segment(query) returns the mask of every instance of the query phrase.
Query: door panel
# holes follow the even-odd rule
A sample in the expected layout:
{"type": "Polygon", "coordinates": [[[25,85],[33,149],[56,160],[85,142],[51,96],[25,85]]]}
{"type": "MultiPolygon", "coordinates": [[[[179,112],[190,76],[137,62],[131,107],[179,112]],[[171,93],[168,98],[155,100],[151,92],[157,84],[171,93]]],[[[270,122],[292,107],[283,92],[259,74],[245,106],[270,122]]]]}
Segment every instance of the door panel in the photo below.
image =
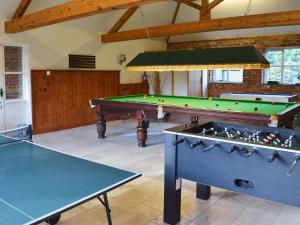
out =
{"type": "Polygon", "coordinates": [[[201,70],[197,71],[196,70],[194,71],[190,71],[189,74],[189,79],[188,92],[188,96],[202,97],[203,96],[202,89],[202,72],[201,70]]]}

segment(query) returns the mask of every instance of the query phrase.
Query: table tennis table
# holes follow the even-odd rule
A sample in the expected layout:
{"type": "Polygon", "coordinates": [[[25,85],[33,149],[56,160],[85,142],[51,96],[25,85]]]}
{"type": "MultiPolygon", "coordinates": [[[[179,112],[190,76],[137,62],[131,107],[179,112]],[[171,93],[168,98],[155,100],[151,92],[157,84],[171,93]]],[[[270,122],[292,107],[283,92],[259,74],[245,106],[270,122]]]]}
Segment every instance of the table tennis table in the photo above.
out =
{"type": "Polygon", "coordinates": [[[38,224],[44,221],[50,224],[55,224],[59,221],[61,213],[97,197],[106,209],[108,224],[112,224],[109,205],[108,201],[107,192],[141,176],[141,173],[135,173],[98,163],[72,156],[65,153],[35,144],[27,140],[20,140],[2,135],[0,135],[0,225],[38,224]]]}

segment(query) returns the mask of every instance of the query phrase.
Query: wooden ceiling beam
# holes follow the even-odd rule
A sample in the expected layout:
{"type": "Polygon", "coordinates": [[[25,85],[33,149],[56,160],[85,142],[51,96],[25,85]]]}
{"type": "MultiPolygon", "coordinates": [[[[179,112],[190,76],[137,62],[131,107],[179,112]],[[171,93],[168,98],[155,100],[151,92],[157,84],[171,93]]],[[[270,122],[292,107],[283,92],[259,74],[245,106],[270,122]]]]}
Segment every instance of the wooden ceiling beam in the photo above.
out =
{"type": "Polygon", "coordinates": [[[15,12],[12,18],[15,19],[15,18],[19,18],[23,16],[28,7],[31,2],[31,0],[21,0],[21,1],[18,6],[18,7],[15,12]]]}
{"type": "Polygon", "coordinates": [[[198,10],[202,9],[201,8],[201,6],[189,0],[175,0],[176,2],[185,4],[198,10]]]}
{"type": "MultiPolygon", "coordinates": [[[[150,37],[151,38],[167,36],[176,35],[181,35],[185,34],[202,32],[227,30],[244,29],[266,27],[282,26],[295,25],[300,25],[300,10],[295,11],[291,11],[251,15],[246,16],[232,17],[219,19],[215,19],[193,22],[182,23],[180,24],[166,25],[154,27],[149,27],[148,30],[150,37]]],[[[109,34],[105,34],[101,36],[102,42],[106,43],[123,41],[130,40],[142,39],[147,38],[147,31],[144,29],[136,29],[134,30],[126,31],[109,34]]]]}
{"type": "Polygon", "coordinates": [[[208,7],[209,7],[210,11],[211,10],[218,5],[224,1],[225,0],[215,0],[211,2],[208,7]]]}
{"type": "Polygon", "coordinates": [[[5,22],[5,33],[15,33],[44,26],[75,19],[93,15],[111,10],[124,8],[133,7],[145,4],[158,2],[163,0],[117,0],[119,1],[111,0],[72,0],[72,1],[62,4],[46,9],[24,16],[20,18],[16,18],[9,21],[5,22]]]}
{"type": "Polygon", "coordinates": [[[120,29],[128,20],[135,12],[138,8],[138,6],[134,7],[132,7],[126,10],[126,11],[122,16],[114,25],[110,30],[108,33],[114,33],[120,30],[120,29]]]}
{"type": "MultiPolygon", "coordinates": [[[[171,24],[175,24],[176,20],[179,10],[181,3],[179,2],[177,2],[176,8],[173,16],[171,24]]],[[[169,35],[166,40],[166,43],[169,43],[170,37],[169,35]]]]}

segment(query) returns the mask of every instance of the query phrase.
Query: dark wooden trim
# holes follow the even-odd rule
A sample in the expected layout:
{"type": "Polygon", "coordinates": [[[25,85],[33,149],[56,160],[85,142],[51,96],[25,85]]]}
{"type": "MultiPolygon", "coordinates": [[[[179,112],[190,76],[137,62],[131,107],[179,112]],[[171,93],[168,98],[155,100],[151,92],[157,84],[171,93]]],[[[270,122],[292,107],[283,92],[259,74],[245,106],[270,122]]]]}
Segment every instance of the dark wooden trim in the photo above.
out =
{"type": "MultiPolygon", "coordinates": [[[[184,108],[171,106],[163,106],[163,110],[167,115],[163,121],[168,122],[168,121],[173,122],[184,121],[192,116],[197,116],[201,119],[212,119],[222,121],[236,121],[247,124],[260,125],[267,126],[270,121],[271,116],[263,114],[251,113],[243,113],[228,111],[210,110],[206,110],[202,109],[200,110],[188,108],[184,108]],[[177,114],[175,118],[170,115],[177,114]]],[[[150,113],[149,116],[150,119],[154,120],[157,113],[157,105],[152,105],[136,103],[120,102],[115,102],[103,99],[92,99],[92,105],[101,105],[103,111],[109,115],[115,115],[133,117],[133,113],[137,110],[144,110],[145,114],[150,113]]],[[[294,114],[300,111],[300,106],[299,104],[282,114],[278,114],[278,125],[282,126],[289,121],[294,114]]]]}

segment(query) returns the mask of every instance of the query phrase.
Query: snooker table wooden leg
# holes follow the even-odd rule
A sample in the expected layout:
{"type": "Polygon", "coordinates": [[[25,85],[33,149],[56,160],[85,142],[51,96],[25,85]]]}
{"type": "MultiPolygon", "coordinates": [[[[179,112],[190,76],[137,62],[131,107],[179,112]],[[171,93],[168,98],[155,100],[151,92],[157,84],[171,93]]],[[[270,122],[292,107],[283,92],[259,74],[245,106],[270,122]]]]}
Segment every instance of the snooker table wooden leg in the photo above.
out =
{"type": "Polygon", "coordinates": [[[196,197],[199,199],[204,200],[208,200],[210,198],[211,192],[211,186],[203,185],[204,184],[197,183],[196,188],[196,197]]]}
{"type": "Polygon", "coordinates": [[[98,113],[97,111],[97,126],[98,138],[101,139],[105,138],[106,126],[106,122],[104,114],[102,110],[101,109],[98,113]]]}
{"type": "Polygon", "coordinates": [[[143,110],[137,110],[136,113],[136,118],[138,123],[137,128],[137,134],[138,146],[140,147],[144,147],[146,146],[147,132],[147,128],[146,119],[143,110]]]}

